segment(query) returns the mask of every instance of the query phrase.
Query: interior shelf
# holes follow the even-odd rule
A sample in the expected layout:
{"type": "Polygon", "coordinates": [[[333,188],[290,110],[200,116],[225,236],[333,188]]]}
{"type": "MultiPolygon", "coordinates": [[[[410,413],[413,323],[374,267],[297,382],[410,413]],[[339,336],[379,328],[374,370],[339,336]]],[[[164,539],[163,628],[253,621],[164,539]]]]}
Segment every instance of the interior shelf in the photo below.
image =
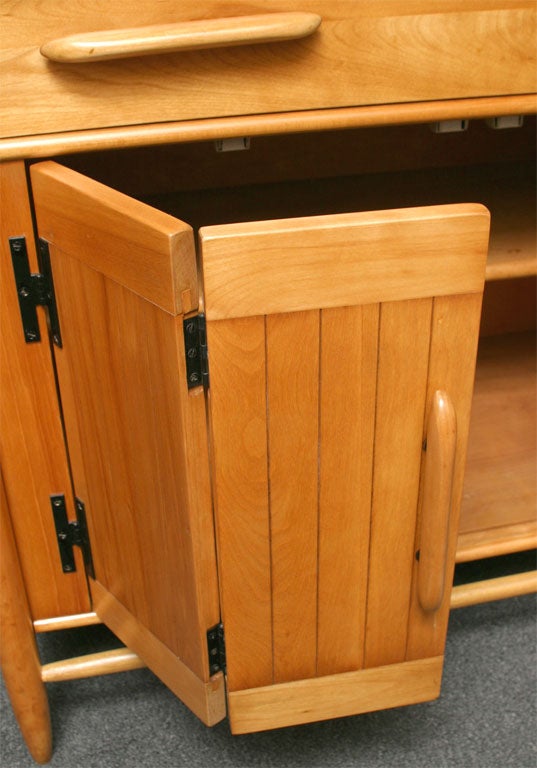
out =
{"type": "Polygon", "coordinates": [[[458,562],[528,549],[537,546],[536,500],[537,496],[536,404],[537,400],[536,367],[536,342],[535,331],[481,338],[472,411],[464,493],[457,553],[458,562]]]}

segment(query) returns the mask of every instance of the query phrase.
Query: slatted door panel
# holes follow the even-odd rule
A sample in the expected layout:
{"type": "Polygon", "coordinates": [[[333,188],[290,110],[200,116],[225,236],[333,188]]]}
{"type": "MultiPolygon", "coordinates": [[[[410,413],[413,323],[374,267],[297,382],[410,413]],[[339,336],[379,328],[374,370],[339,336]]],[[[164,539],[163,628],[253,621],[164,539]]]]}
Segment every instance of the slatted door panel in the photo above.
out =
{"type": "MultiPolygon", "coordinates": [[[[417,590],[421,480],[427,417],[437,389],[452,389],[461,424],[457,475],[461,474],[476,346],[487,237],[487,215],[475,208],[451,207],[389,213],[373,235],[367,214],[348,218],[347,242],[339,226],[345,216],[263,223],[245,225],[209,228],[201,232],[210,370],[210,404],[222,611],[228,655],[227,677],[232,728],[239,732],[424,700],[437,696],[449,598],[432,617],[421,608],[417,590]],[[373,274],[382,260],[400,274],[386,278],[388,300],[384,300],[382,280],[361,289],[358,273],[373,274]],[[468,260],[467,277],[448,277],[453,260],[445,250],[468,260]],[[225,262],[227,271],[226,309],[213,289],[225,262]],[[318,697],[343,685],[339,705],[329,696],[322,706],[318,697]],[[266,266],[267,251],[276,254],[277,266],[266,266]],[[445,247],[434,238],[439,219],[445,247]],[[446,242],[446,218],[451,218],[451,237],[446,242]],[[428,244],[423,227],[425,218],[432,239],[428,244]],[[411,238],[415,220],[418,245],[411,238]],[[266,232],[278,229],[273,243],[266,232]],[[236,285],[235,309],[230,293],[236,285]],[[248,259],[252,280],[246,281],[248,259]],[[257,298],[260,313],[252,313],[257,298]]],[[[453,558],[453,517],[449,549],[453,558]]]]}
{"type": "Polygon", "coordinates": [[[94,568],[89,583],[95,613],[202,719],[210,725],[226,716],[223,673],[210,677],[206,631],[219,621],[219,610],[204,390],[187,390],[182,316],[197,307],[197,277],[192,230],[186,224],[55,163],[47,162],[31,166],[31,179],[39,233],[49,244],[64,347],[54,349],[75,493],[85,502],[94,568]]]}

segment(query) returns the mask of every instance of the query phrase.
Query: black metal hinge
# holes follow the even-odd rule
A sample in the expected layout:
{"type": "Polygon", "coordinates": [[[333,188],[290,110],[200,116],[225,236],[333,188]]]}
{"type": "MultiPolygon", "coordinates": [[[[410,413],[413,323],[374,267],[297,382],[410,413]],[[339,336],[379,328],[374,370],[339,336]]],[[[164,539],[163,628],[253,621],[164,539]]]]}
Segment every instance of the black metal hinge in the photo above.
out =
{"type": "Polygon", "coordinates": [[[68,521],[64,494],[55,494],[50,497],[63,573],[70,573],[76,571],[73,547],[77,546],[81,548],[87,574],[94,577],[94,570],[88,533],[84,503],[79,498],[75,499],[77,521],[68,521]]]}
{"type": "Polygon", "coordinates": [[[205,317],[202,313],[184,320],[183,324],[186,362],[187,380],[187,384],[189,389],[202,385],[207,388],[209,384],[208,357],[206,338],[206,330],[205,317]]]}
{"type": "Polygon", "coordinates": [[[42,239],[38,240],[40,273],[31,273],[30,271],[26,240],[24,236],[9,238],[9,243],[25,340],[28,343],[39,342],[41,337],[36,309],[37,306],[45,306],[48,310],[50,330],[54,343],[61,348],[62,343],[51,268],[48,243],[42,239]]]}
{"type": "Polygon", "coordinates": [[[224,630],[223,624],[219,623],[207,631],[207,639],[209,663],[210,674],[213,675],[220,671],[226,672],[226,656],[224,630]]]}

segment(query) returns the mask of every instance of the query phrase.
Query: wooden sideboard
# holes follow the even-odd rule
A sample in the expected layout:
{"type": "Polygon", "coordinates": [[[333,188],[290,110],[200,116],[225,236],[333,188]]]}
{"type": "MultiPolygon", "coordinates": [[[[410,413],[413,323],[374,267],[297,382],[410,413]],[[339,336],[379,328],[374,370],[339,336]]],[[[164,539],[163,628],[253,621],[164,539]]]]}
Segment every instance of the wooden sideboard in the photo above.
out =
{"type": "Polygon", "coordinates": [[[2,615],[4,676],[23,735],[36,761],[47,762],[52,746],[44,682],[148,665],[209,726],[228,715],[233,732],[242,733],[428,700],[438,696],[449,609],[533,591],[535,572],[450,589],[455,563],[531,549],[537,544],[535,509],[535,135],[535,4],[521,0],[374,2],[247,3],[113,3],[46,9],[36,2],[3,3],[1,182],[2,238],[2,615]],[[41,666],[34,633],[98,622],[106,623],[127,646],[113,653],[41,666]]]}

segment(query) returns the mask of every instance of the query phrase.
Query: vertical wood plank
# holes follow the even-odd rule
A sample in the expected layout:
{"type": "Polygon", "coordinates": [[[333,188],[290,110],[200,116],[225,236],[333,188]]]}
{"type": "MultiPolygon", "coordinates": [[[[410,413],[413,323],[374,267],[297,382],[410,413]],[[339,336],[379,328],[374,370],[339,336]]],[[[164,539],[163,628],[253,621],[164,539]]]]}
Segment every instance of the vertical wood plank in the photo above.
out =
{"type": "Polygon", "coordinates": [[[214,487],[223,618],[226,632],[226,648],[228,657],[227,680],[229,690],[267,685],[273,681],[270,538],[267,439],[266,367],[265,358],[265,321],[263,316],[245,319],[211,322],[206,325],[211,369],[210,405],[214,462],[214,487]]]}
{"type": "Polygon", "coordinates": [[[281,682],[312,677],[316,674],[318,490],[319,388],[319,311],[267,316],[267,369],[269,437],[269,463],[272,557],[272,585],[274,652],[274,682],[281,682]]]}
{"type": "MultiPolygon", "coordinates": [[[[463,485],[478,336],[481,311],[481,294],[469,294],[435,298],[431,330],[431,343],[427,403],[429,409],[435,391],[442,388],[448,393],[454,405],[457,422],[457,436],[450,525],[446,561],[445,592],[442,604],[438,610],[428,613],[422,609],[417,594],[417,578],[419,563],[414,559],[413,587],[408,629],[407,659],[414,659],[443,654],[449,615],[451,588],[463,485]]],[[[420,548],[418,521],[415,550],[420,548]]]]}
{"type": "Polygon", "coordinates": [[[408,617],[411,593],[424,411],[427,380],[432,299],[384,303],[381,308],[379,339],[379,354],[370,554],[365,656],[365,667],[401,662],[405,659],[408,617]]]}
{"type": "Polygon", "coordinates": [[[323,310],[321,333],[321,423],[318,642],[317,675],[326,675],[359,669],[363,665],[369,545],[378,337],[379,304],[357,307],[323,310]]]}

